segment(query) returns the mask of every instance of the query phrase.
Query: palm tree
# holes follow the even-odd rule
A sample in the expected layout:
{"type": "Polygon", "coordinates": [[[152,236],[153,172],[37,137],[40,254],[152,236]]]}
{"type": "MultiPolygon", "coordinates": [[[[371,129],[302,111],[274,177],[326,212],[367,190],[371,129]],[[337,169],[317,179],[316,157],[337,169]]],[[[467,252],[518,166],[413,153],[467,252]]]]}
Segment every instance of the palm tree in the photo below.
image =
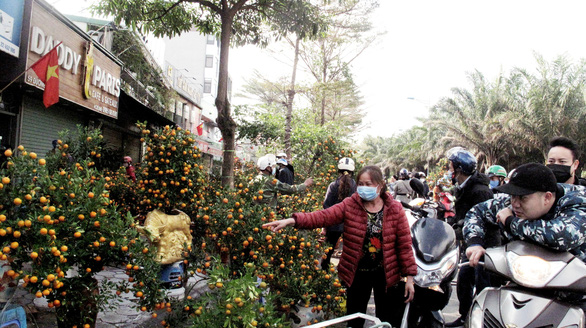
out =
{"type": "Polygon", "coordinates": [[[546,156],[548,140],[556,136],[565,136],[575,139],[580,144],[584,145],[586,141],[586,132],[581,124],[586,118],[585,90],[584,85],[586,78],[585,62],[573,66],[565,57],[560,57],[550,63],[545,61],[541,56],[536,55],[538,66],[536,75],[522,69],[514,69],[511,77],[517,81],[520,93],[524,96],[523,102],[518,103],[514,111],[507,115],[507,123],[506,130],[509,135],[516,140],[516,147],[524,152],[542,153],[542,158],[531,158],[535,160],[543,160],[546,156]]]}
{"type": "Polygon", "coordinates": [[[477,71],[468,75],[473,87],[471,91],[461,88],[452,89],[453,96],[442,100],[433,108],[429,119],[427,123],[445,132],[443,139],[451,146],[462,146],[477,154],[481,166],[489,166],[497,163],[504,158],[504,154],[511,147],[510,140],[503,134],[503,115],[512,109],[506,92],[508,83],[502,74],[492,83],[488,83],[482,74],[477,71]]]}

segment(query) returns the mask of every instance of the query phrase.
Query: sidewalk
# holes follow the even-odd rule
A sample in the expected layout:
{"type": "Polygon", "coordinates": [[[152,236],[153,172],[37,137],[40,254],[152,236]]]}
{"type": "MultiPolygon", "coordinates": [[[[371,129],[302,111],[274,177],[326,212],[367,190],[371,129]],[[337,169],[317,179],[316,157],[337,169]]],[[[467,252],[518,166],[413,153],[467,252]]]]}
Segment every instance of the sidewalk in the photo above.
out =
{"type": "MultiPolygon", "coordinates": [[[[135,309],[134,304],[136,297],[130,293],[123,293],[121,296],[121,302],[113,301],[117,304],[113,309],[100,312],[97,319],[96,328],[110,328],[135,327],[142,328],[161,327],[160,322],[165,318],[165,311],[161,310],[157,311],[157,318],[153,318],[151,312],[142,312],[135,309]]],[[[43,298],[37,298],[19,286],[10,303],[22,306],[27,314],[27,328],[55,328],[57,325],[54,309],[48,307],[46,300],[43,298]]],[[[109,280],[107,281],[116,282],[129,279],[122,269],[108,267],[104,270],[96,275],[98,281],[109,280]]],[[[195,298],[208,290],[207,285],[204,281],[195,278],[191,278],[188,284],[195,284],[199,280],[197,284],[191,291],[190,296],[195,298]]],[[[168,290],[170,297],[177,298],[184,298],[185,288],[177,288],[168,290]]]]}

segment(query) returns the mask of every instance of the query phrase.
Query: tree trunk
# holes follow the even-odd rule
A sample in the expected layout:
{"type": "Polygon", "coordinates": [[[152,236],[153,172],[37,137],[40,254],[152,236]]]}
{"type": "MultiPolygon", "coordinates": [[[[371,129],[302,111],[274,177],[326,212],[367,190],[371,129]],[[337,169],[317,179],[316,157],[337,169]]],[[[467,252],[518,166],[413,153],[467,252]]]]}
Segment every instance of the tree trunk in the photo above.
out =
{"type": "Polygon", "coordinates": [[[301,38],[297,37],[295,45],[295,50],[293,68],[290,87],[287,94],[287,111],[286,116],[285,139],[284,141],[285,145],[285,151],[287,155],[287,158],[291,158],[291,127],[292,111],[293,103],[296,92],[295,90],[296,74],[299,58],[299,49],[300,39],[301,38]]]}
{"type": "Polygon", "coordinates": [[[234,180],[233,172],[234,164],[234,158],[236,123],[231,116],[231,106],[228,100],[227,88],[228,84],[228,66],[230,45],[230,41],[232,33],[232,26],[233,16],[226,12],[221,14],[222,20],[220,46],[220,57],[217,96],[215,103],[218,112],[217,123],[222,134],[223,142],[223,160],[221,173],[222,173],[221,181],[223,186],[233,188],[234,180]]]}
{"type": "Polygon", "coordinates": [[[67,295],[76,295],[77,297],[73,296],[65,297],[62,306],[56,308],[57,328],[69,328],[75,325],[79,327],[88,324],[90,328],[96,327],[97,316],[99,311],[98,303],[99,291],[99,286],[98,281],[94,278],[82,278],[78,277],[69,279],[66,286],[67,295]]]}
{"type": "Polygon", "coordinates": [[[323,41],[322,42],[322,47],[323,61],[322,66],[323,64],[322,73],[322,89],[321,110],[321,120],[320,124],[322,127],[325,123],[325,116],[326,98],[326,94],[327,72],[327,61],[325,49],[323,41]]]}

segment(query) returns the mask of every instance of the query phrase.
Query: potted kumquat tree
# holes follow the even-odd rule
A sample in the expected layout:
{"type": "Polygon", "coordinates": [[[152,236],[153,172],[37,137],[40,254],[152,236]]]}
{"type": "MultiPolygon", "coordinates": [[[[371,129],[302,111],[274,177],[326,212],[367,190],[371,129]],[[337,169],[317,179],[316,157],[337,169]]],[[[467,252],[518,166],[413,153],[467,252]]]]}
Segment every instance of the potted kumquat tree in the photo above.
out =
{"type": "MultiPolygon", "coordinates": [[[[38,297],[47,299],[49,307],[55,308],[59,327],[93,327],[98,312],[123,291],[133,292],[137,299],[137,307],[152,308],[164,297],[155,276],[159,266],[147,244],[139,236],[132,216],[122,216],[109,198],[108,181],[93,166],[93,158],[73,160],[67,142],[59,142],[58,157],[67,158],[64,162],[52,165],[57,171],[49,171],[45,160],[19,146],[16,151],[7,150],[5,154],[8,159],[6,167],[0,169],[2,184],[0,191],[0,258],[10,264],[12,268],[8,274],[15,282],[22,278],[23,286],[38,297]],[[98,285],[95,275],[107,266],[126,266],[129,280],[119,285],[105,282],[98,285]]],[[[86,147],[93,147],[101,138],[97,130],[85,130],[86,147]]],[[[96,149],[94,157],[100,155],[100,149],[96,149]]]]}

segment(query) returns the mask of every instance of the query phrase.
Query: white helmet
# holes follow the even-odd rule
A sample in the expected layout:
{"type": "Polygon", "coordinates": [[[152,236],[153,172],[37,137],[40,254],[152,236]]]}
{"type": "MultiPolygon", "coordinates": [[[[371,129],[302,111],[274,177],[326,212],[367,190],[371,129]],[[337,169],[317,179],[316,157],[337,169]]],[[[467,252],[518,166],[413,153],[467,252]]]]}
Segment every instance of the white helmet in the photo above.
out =
{"type": "Polygon", "coordinates": [[[273,156],[269,155],[264,155],[266,156],[260,157],[257,161],[257,167],[262,171],[264,171],[267,167],[272,166],[275,164],[274,155],[273,156]]]}
{"type": "Polygon", "coordinates": [[[286,153],[283,152],[276,155],[278,156],[275,157],[280,158],[285,158],[286,160],[287,156],[286,153]]]}
{"type": "Polygon", "coordinates": [[[338,163],[338,170],[343,170],[352,171],[352,173],[355,169],[355,165],[354,161],[350,158],[344,157],[345,158],[341,158],[338,163]]]}

